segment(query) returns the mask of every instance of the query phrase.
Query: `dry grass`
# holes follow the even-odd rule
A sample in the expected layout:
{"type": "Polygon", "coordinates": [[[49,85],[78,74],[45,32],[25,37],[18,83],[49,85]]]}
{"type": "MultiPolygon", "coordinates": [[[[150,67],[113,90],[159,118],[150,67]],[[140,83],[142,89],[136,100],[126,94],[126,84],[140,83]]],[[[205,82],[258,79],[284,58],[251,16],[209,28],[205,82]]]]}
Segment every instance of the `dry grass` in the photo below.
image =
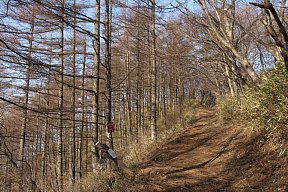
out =
{"type": "Polygon", "coordinates": [[[195,103],[189,103],[188,108],[187,106],[183,109],[183,113],[181,116],[178,114],[173,114],[172,116],[172,112],[168,113],[168,116],[166,126],[163,125],[163,122],[158,124],[158,136],[157,141],[156,143],[152,141],[151,142],[150,136],[143,138],[141,142],[140,143],[136,143],[130,146],[129,147],[125,152],[126,154],[123,160],[125,164],[129,166],[130,167],[136,167],[141,163],[146,160],[150,153],[155,150],[162,146],[169,140],[176,137],[181,133],[196,120],[196,116],[195,114],[196,112],[195,107],[196,107],[195,103]]]}
{"type": "Polygon", "coordinates": [[[99,171],[95,173],[91,173],[84,178],[78,181],[74,184],[66,185],[64,192],[116,192],[127,191],[129,182],[130,182],[126,174],[119,170],[110,171],[108,170],[99,170],[99,171]]]}

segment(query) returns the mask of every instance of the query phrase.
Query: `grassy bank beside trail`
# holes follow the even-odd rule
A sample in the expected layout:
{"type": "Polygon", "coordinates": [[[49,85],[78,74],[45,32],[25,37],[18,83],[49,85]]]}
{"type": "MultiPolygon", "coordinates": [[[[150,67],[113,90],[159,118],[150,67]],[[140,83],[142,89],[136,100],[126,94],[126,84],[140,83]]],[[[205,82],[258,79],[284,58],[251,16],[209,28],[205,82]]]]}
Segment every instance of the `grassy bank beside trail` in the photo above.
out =
{"type": "Polygon", "coordinates": [[[221,119],[226,122],[236,121],[244,123],[251,127],[250,132],[261,132],[265,138],[265,141],[282,156],[287,156],[288,142],[288,75],[283,66],[280,65],[275,68],[268,71],[262,74],[261,83],[253,88],[248,89],[238,98],[226,98],[219,104],[221,119]]]}

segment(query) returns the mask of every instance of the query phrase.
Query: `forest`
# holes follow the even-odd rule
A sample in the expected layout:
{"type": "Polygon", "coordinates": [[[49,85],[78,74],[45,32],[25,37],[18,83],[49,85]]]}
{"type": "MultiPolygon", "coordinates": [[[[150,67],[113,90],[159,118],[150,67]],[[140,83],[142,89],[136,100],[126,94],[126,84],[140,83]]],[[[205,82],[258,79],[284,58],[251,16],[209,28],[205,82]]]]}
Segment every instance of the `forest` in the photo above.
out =
{"type": "Polygon", "coordinates": [[[0,192],[23,191],[46,192],[53,191],[196,191],[288,191],[287,151],[288,125],[288,6],[285,0],[88,0],[0,0],[0,192]],[[183,163],[194,163],[189,160],[192,155],[207,159],[199,167],[211,166],[215,162],[223,159],[223,165],[230,156],[225,152],[232,146],[240,146],[245,141],[248,145],[240,149],[247,155],[237,159],[245,172],[238,183],[229,181],[228,187],[210,180],[209,188],[204,182],[178,188],[169,183],[169,175],[192,171],[198,167],[189,166],[175,169],[172,162],[183,153],[172,151],[188,147],[185,153],[191,153],[183,163]],[[214,158],[204,156],[214,147],[196,151],[190,150],[189,145],[201,145],[201,136],[214,131],[220,136],[204,140],[215,141],[210,145],[216,147],[226,141],[214,158]],[[257,160],[260,175],[254,187],[247,174],[253,175],[251,168],[257,160]],[[261,152],[263,163],[255,157],[244,166],[244,159],[261,152]],[[151,172],[147,173],[144,165],[151,166],[151,172]],[[172,167],[160,169],[164,163],[172,167]],[[198,133],[198,127],[203,127],[204,132],[198,133]],[[165,184],[154,183],[162,180],[165,184]],[[149,181],[155,182],[148,187],[149,181]]]}

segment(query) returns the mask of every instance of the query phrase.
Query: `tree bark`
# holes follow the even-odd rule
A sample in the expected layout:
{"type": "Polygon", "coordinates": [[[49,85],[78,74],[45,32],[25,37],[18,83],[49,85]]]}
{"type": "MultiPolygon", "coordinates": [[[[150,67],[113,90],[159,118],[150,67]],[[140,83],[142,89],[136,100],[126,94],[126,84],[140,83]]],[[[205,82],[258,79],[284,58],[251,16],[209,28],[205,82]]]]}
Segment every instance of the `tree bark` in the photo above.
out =
{"type": "Polygon", "coordinates": [[[151,3],[152,3],[151,8],[151,31],[152,35],[151,48],[151,57],[152,61],[151,72],[151,84],[152,88],[151,101],[151,123],[150,127],[151,131],[151,139],[157,141],[157,75],[156,56],[156,38],[155,11],[155,0],[152,0],[151,3]]]}
{"type": "MultiPolygon", "coordinates": [[[[96,15],[96,20],[94,24],[95,32],[94,51],[94,72],[96,77],[96,81],[94,81],[93,88],[95,97],[93,101],[93,110],[92,108],[93,114],[93,121],[95,129],[94,144],[98,142],[99,140],[99,103],[100,99],[99,95],[100,89],[100,62],[101,64],[100,55],[100,14],[101,4],[100,0],[96,0],[96,9],[95,7],[96,15]]],[[[96,171],[96,164],[99,160],[100,158],[99,151],[96,147],[95,150],[95,154],[93,154],[93,171],[96,171]]]]}
{"type": "MultiPolygon", "coordinates": [[[[62,190],[63,188],[63,165],[64,161],[63,142],[63,132],[64,122],[63,118],[64,102],[64,25],[63,20],[60,25],[60,51],[59,55],[60,75],[60,82],[59,99],[58,104],[59,102],[59,120],[58,139],[58,158],[57,173],[59,181],[59,189],[62,190]]],[[[61,14],[63,18],[64,16],[64,12],[65,0],[61,0],[61,14]]]]}

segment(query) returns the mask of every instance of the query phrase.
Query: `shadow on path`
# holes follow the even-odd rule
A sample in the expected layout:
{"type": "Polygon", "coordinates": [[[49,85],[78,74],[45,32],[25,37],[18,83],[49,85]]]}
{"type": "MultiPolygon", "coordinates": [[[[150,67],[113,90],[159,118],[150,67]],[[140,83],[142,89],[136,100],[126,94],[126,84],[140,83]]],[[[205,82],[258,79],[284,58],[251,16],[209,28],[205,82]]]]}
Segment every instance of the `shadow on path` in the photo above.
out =
{"type": "Polygon", "coordinates": [[[139,191],[152,191],[179,192],[183,191],[208,192],[252,192],[273,191],[288,192],[288,187],[287,180],[288,176],[287,161],[283,160],[279,161],[278,154],[273,151],[264,151],[261,134],[250,136],[244,133],[244,126],[235,124],[220,125],[214,111],[202,110],[198,119],[190,128],[176,138],[169,141],[164,145],[160,146],[159,149],[154,151],[150,157],[150,161],[142,165],[141,169],[137,177],[138,187],[139,191]]]}

